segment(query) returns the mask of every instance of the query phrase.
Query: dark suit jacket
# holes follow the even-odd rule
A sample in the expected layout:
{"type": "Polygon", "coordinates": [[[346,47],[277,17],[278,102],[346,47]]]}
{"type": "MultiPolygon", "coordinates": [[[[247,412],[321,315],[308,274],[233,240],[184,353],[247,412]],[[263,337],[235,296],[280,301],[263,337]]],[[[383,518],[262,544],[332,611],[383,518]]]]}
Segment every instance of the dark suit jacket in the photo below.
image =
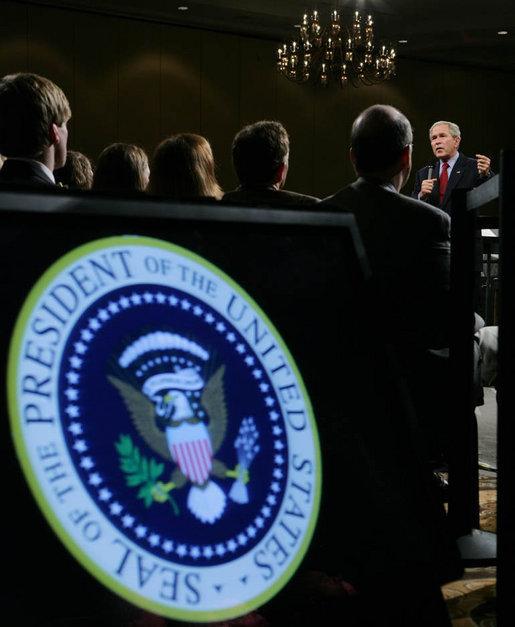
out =
{"type": "Polygon", "coordinates": [[[318,203],[320,199],[315,197],[285,190],[277,190],[272,187],[240,187],[235,190],[228,192],[223,196],[222,201],[225,204],[230,204],[250,206],[281,207],[307,207],[318,203]]]}
{"type": "MultiPolygon", "coordinates": [[[[378,301],[372,312],[373,320],[380,339],[394,345],[415,410],[417,420],[412,422],[405,416],[398,421],[392,419],[392,413],[382,415],[385,430],[382,435],[368,410],[370,399],[361,397],[361,413],[353,428],[360,435],[351,446],[341,446],[342,465],[348,463],[354,454],[353,449],[361,444],[364,448],[363,458],[373,459],[374,467],[368,478],[378,478],[390,462],[383,462],[384,448],[393,450],[386,440],[405,441],[409,434],[417,433],[417,440],[408,445],[419,453],[423,445],[423,457],[428,460],[440,452],[441,433],[449,416],[441,420],[444,393],[438,373],[442,369],[439,362],[434,369],[425,363],[433,355],[426,349],[447,341],[447,325],[449,318],[450,217],[441,210],[402,194],[376,181],[360,179],[322,201],[317,207],[317,211],[339,210],[353,213],[370,263],[378,301]]],[[[451,565],[455,551],[442,531],[445,527],[441,507],[426,495],[426,512],[421,518],[429,521],[433,510],[435,517],[427,546],[442,539],[441,549],[451,565]]],[[[409,559],[401,553],[411,548],[413,561],[422,554],[423,540],[416,537],[420,527],[406,525],[404,537],[394,541],[399,548],[398,557],[391,560],[401,566],[405,559],[405,571],[410,578],[409,559]]],[[[371,524],[364,536],[370,536],[372,546],[378,546],[377,553],[367,566],[369,571],[378,570],[385,542],[371,522],[359,520],[358,527],[371,524]]],[[[356,547],[341,549],[344,556],[355,551],[359,562],[366,562],[367,543],[359,538],[356,533],[356,547]]],[[[358,481],[371,500],[363,505],[363,509],[373,515],[376,488],[365,486],[364,471],[358,481]]],[[[383,477],[384,499],[402,499],[393,482],[383,477]]],[[[410,496],[406,509],[412,513],[420,494],[410,496]]],[[[384,377],[398,370],[390,366],[382,366],[384,377]]],[[[362,378],[373,380],[373,368],[362,372],[362,378]]],[[[378,394],[379,386],[371,384],[370,397],[378,394]]],[[[359,340],[366,347],[366,340],[359,340]]],[[[446,624],[434,621],[435,625],[446,624]]]]}
{"type": "MultiPolygon", "coordinates": [[[[458,189],[472,189],[480,185],[493,175],[491,169],[489,177],[485,178],[481,178],[478,172],[476,159],[469,158],[460,153],[458,158],[452,170],[443,199],[441,209],[450,215],[450,201],[453,190],[458,189]]],[[[429,165],[416,172],[415,186],[412,193],[412,197],[417,198],[421,188],[422,181],[428,178],[428,173],[429,165]]],[[[439,200],[439,181],[436,181],[431,194],[424,200],[433,206],[440,207],[439,200]]],[[[439,160],[433,165],[433,174],[432,178],[438,178],[439,174],[439,160]]]]}
{"type": "Polygon", "coordinates": [[[434,348],[448,345],[450,248],[450,219],[443,211],[386,188],[379,183],[361,178],[323,201],[316,208],[322,210],[336,208],[351,212],[355,215],[358,227],[369,259],[381,306],[378,322],[394,343],[413,348],[434,348]]]}
{"type": "Polygon", "coordinates": [[[0,185],[9,185],[14,187],[51,188],[56,186],[35,164],[29,161],[21,161],[13,159],[7,159],[0,170],[0,185]]]}

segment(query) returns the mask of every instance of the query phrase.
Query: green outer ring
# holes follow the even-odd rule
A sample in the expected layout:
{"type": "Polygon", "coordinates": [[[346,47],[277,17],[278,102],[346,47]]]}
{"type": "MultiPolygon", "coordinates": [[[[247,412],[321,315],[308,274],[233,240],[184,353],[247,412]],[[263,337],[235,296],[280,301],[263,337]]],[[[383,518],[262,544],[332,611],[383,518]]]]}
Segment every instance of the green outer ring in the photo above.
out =
{"type": "Polygon", "coordinates": [[[8,409],[13,439],[18,458],[35,499],[55,533],[78,562],[105,586],[126,600],[144,609],[166,617],[192,622],[197,621],[209,622],[241,616],[259,607],[276,595],[291,578],[305,555],[313,535],[319,511],[321,495],[321,460],[319,439],[311,403],[301,376],[290,352],[275,327],[254,300],[236,283],[220,269],[196,254],[177,245],[153,238],[141,236],[112,236],[84,244],[67,253],[47,269],[30,291],[17,318],[8,353],[7,385],[8,409]],[[272,586],[253,599],[242,604],[221,610],[195,612],[174,608],[151,601],[130,590],[108,575],[80,549],[62,526],[39,488],[39,482],[32,468],[23,436],[17,396],[18,360],[23,336],[35,305],[50,282],[74,261],[90,253],[112,246],[131,245],[152,246],[183,255],[202,265],[225,281],[257,311],[273,333],[290,362],[303,396],[312,429],[317,478],[311,515],[303,541],[289,567],[272,586]]]}

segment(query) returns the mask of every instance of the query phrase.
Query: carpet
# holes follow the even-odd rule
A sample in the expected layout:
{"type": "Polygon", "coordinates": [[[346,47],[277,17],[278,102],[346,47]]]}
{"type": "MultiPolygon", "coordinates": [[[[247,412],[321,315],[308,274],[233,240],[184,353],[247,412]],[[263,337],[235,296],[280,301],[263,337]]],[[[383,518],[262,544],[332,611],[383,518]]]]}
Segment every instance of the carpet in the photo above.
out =
{"type": "MultiPolygon", "coordinates": [[[[444,585],[442,591],[453,627],[496,627],[496,568],[492,566],[481,568],[467,568],[462,578],[444,585]]],[[[497,504],[497,476],[491,473],[479,473],[480,530],[496,533],[497,528],[496,508],[497,504]]]]}

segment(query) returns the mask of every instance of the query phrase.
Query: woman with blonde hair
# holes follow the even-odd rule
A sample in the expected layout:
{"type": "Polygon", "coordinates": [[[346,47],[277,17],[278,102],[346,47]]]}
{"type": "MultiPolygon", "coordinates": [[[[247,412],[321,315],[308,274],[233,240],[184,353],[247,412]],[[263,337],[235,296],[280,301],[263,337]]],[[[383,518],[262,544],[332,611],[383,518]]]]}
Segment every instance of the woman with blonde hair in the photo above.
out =
{"type": "Polygon", "coordinates": [[[167,138],[158,145],[154,153],[152,161],[149,188],[150,193],[177,199],[190,199],[201,197],[209,197],[220,201],[223,192],[216,179],[214,159],[211,147],[207,139],[199,135],[190,133],[182,133],[167,138]]]}
{"type": "Polygon", "coordinates": [[[115,143],[106,147],[99,155],[94,175],[92,189],[101,192],[120,193],[143,192],[148,185],[149,173],[148,159],[144,150],[136,145],[124,143],[115,143]]]}

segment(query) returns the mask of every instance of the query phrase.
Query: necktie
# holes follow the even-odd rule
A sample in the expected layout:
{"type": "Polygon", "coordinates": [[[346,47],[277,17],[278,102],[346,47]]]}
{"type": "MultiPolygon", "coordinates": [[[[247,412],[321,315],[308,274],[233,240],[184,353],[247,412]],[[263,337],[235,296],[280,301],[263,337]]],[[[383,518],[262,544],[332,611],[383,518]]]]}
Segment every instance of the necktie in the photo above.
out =
{"type": "Polygon", "coordinates": [[[444,196],[448,181],[448,173],[447,171],[449,167],[448,163],[444,163],[442,167],[442,171],[440,175],[439,185],[440,203],[440,207],[442,204],[443,196],[444,196]]]}

